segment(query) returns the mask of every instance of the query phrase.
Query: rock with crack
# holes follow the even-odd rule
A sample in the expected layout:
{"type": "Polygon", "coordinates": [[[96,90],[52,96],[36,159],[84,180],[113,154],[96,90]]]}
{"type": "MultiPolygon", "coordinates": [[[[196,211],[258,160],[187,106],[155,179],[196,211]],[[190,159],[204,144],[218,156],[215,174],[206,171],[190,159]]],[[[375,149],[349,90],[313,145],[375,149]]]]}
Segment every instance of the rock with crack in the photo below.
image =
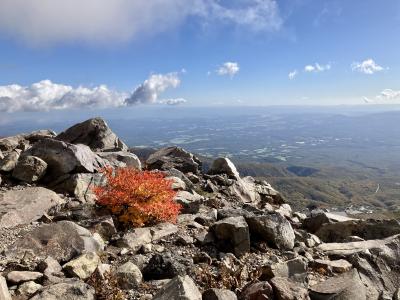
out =
{"type": "Polygon", "coordinates": [[[212,229],[218,241],[220,241],[219,246],[222,250],[234,253],[236,256],[240,256],[250,251],[250,241],[249,228],[244,217],[238,216],[240,217],[232,217],[221,220],[217,222],[213,225],[212,229]]]}
{"type": "Polygon", "coordinates": [[[288,278],[282,277],[273,277],[270,282],[273,288],[276,300],[309,300],[308,290],[298,283],[288,278]]]}
{"type": "Polygon", "coordinates": [[[133,168],[139,170],[142,168],[141,163],[138,157],[134,154],[127,151],[118,151],[116,152],[96,152],[97,155],[106,160],[114,167],[124,167],[133,168]]]}
{"type": "Polygon", "coordinates": [[[367,298],[366,288],[361,281],[357,270],[354,270],[335,277],[330,278],[323,282],[316,285],[310,287],[309,290],[310,298],[313,300],[352,300],[366,300],[367,298]]]}
{"type": "Polygon", "coordinates": [[[121,151],[119,150],[127,151],[128,148],[109,127],[105,121],[101,118],[93,118],[80,123],[79,123],[69,128],[63,132],[57,135],[56,139],[69,143],[76,144],[83,144],[88,146],[94,151],[121,151]]]}
{"type": "Polygon", "coordinates": [[[153,300],[202,300],[202,296],[199,290],[193,281],[190,277],[186,275],[187,276],[177,276],[162,287],[153,298],[153,300]]]}
{"type": "Polygon", "coordinates": [[[19,225],[25,225],[37,220],[50,209],[65,202],[54,192],[45,188],[39,187],[27,187],[20,190],[9,190],[5,192],[0,192],[0,228],[10,228],[19,225]]]}
{"type": "Polygon", "coordinates": [[[101,262],[99,257],[96,253],[92,252],[88,252],[81,255],[65,264],[64,264],[63,268],[66,273],[71,276],[81,278],[79,279],[85,280],[89,278],[93,273],[101,262]]]}
{"type": "Polygon", "coordinates": [[[197,157],[190,153],[179,147],[166,147],[168,148],[163,148],[152,154],[149,157],[146,161],[146,165],[148,169],[152,170],[156,169],[161,170],[166,170],[174,168],[184,173],[193,172],[191,173],[198,174],[201,167],[201,161],[197,157]]]}
{"type": "Polygon", "coordinates": [[[303,227],[309,231],[309,232],[314,233],[318,230],[320,229],[323,224],[328,224],[356,220],[342,215],[331,213],[326,212],[319,210],[315,210],[311,212],[311,216],[307,218],[303,221],[303,227]]]}
{"type": "Polygon", "coordinates": [[[24,156],[32,155],[40,158],[46,162],[48,166],[47,175],[53,179],[69,173],[92,173],[106,166],[105,161],[91,151],[90,147],[80,144],[76,145],[56,140],[48,139],[44,139],[35,144],[28,150],[23,153],[24,156]]]}
{"type": "Polygon", "coordinates": [[[40,226],[24,236],[17,240],[14,244],[7,248],[6,252],[6,256],[10,258],[21,258],[28,253],[32,253],[38,258],[44,259],[49,256],[51,256],[59,262],[64,263],[85,252],[96,252],[101,250],[101,245],[96,241],[88,230],[70,221],[61,221],[56,223],[40,226]]]}
{"type": "Polygon", "coordinates": [[[247,223],[248,223],[251,235],[253,235],[269,243],[273,246],[279,249],[286,250],[290,250],[294,248],[295,235],[292,227],[290,223],[282,216],[278,213],[274,212],[268,214],[246,218],[247,223]]]}
{"type": "Polygon", "coordinates": [[[229,158],[223,157],[221,157],[214,160],[208,172],[208,174],[214,175],[219,174],[224,174],[228,175],[229,178],[236,180],[240,180],[240,176],[235,166],[229,158]]]}
{"type": "Polygon", "coordinates": [[[12,176],[17,179],[28,183],[32,183],[37,181],[41,179],[44,175],[46,171],[47,167],[47,163],[41,159],[37,157],[33,156],[23,156],[18,161],[14,169],[13,168],[12,176]]]}
{"type": "Polygon", "coordinates": [[[69,281],[51,285],[46,287],[33,297],[32,296],[31,300],[53,300],[57,299],[74,300],[95,300],[95,289],[81,281],[77,280],[67,280],[69,281]]]}
{"type": "Polygon", "coordinates": [[[116,277],[120,288],[126,290],[137,288],[140,283],[142,282],[143,278],[142,274],[140,270],[136,265],[131,262],[126,262],[126,263],[118,267],[116,271],[116,277]]]}

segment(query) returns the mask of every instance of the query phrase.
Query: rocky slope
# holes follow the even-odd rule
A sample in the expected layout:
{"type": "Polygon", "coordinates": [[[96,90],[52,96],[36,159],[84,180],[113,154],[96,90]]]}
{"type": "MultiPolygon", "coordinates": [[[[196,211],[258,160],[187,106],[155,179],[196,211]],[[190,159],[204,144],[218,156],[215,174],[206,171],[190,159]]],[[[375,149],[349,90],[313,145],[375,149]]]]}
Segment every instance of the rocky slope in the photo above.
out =
{"type": "Polygon", "coordinates": [[[266,181],[258,181],[251,177],[242,178],[230,160],[226,158],[217,158],[206,175],[202,172],[200,159],[178,147],[163,148],[154,153],[141,162],[99,117],[76,125],[59,134],[46,130],[0,139],[0,300],[19,299],[49,300],[56,299],[153,299],[157,300],[182,299],[190,300],[329,299],[343,300],[374,299],[399,299],[400,225],[396,220],[357,220],[324,211],[312,211],[307,215],[293,211],[278,192],[266,181]],[[174,180],[173,188],[177,190],[176,200],[183,208],[176,224],[162,223],[150,227],[125,229],[106,211],[96,206],[90,188],[95,184],[101,184],[103,179],[98,172],[103,166],[140,168],[161,171],[174,180]]]}

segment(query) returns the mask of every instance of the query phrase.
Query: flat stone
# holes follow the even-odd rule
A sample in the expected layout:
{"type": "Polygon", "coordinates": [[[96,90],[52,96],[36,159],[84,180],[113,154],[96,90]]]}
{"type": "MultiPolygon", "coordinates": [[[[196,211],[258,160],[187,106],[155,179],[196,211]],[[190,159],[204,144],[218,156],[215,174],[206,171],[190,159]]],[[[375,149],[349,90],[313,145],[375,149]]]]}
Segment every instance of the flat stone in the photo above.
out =
{"type": "Polygon", "coordinates": [[[12,271],[7,274],[7,280],[12,283],[15,284],[17,284],[29,281],[34,281],[44,276],[43,275],[43,274],[39,272],[23,271],[12,271]]]}
{"type": "Polygon", "coordinates": [[[352,268],[352,264],[348,262],[349,261],[343,259],[335,260],[329,261],[331,260],[325,260],[317,259],[313,261],[313,266],[314,264],[317,268],[321,267],[325,269],[330,269],[334,272],[339,273],[343,273],[348,271],[352,268]]]}
{"type": "Polygon", "coordinates": [[[152,236],[152,241],[157,241],[161,239],[174,234],[178,232],[178,228],[176,225],[169,223],[160,223],[152,227],[150,227],[150,229],[152,236]]]}
{"type": "Polygon", "coordinates": [[[64,203],[64,201],[54,192],[45,188],[39,187],[26,187],[20,190],[11,190],[4,192],[0,192],[0,228],[10,228],[19,225],[25,225],[37,220],[51,208],[64,203]]]}

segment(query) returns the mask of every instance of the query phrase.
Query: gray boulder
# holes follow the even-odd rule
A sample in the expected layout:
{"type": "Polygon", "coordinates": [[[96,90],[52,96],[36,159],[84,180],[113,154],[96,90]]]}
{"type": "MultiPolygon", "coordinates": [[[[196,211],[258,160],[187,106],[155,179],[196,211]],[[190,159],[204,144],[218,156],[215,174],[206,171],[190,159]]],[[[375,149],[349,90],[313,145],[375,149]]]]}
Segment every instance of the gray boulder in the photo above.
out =
{"type": "Polygon", "coordinates": [[[313,286],[309,287],[309,295],[312,300],[366,300],[367,298],[366,288],[361,281],[357,270],[354,270],[332,278],[330,278],[323,282],[313,286]]]}
{"type": "Polygon", "coordinates": [[[88,230],[70,221],[61,221],[56,223],[40,226],[18,240],[6,250],[7,257],[23,257],[26,251],[32,253],[38,257],[44,259],[49,256],[51,256],[59,262],[66,262],[79,255],[85,252],[96,252],[101,249],[101,245],[96,241],[88,230]]]}
{"type": "Polygon", "coordinates": [[[176,195],[174,199],[177,203],[181,204],[182,208],[181,213],[187,214],[188,213],[192,213],[190,214],[196,213],[199,211],[200,207],[203,202],[204,198],[200,195],[193,191],[192,193],[187,191],[179,191],[176,195]]]}
{"type": "Polygon", "coordinates": [[[400,233],[400,222],[394,219],[392,220],[378,220],[370,219],[368,220],[351,220],[342,222],[330,223],[323,224],[315,233],[321,240],[328,243],[331,242],[342,242],[346,240],[352,236],[357,236],[366,240],[380,239],[395,235],[400,233]]]}
{"type": "Polygon", "coordinates": [[[13,170],[17,164],[19,158],[21,153],[21,150],[15,149],[8,153],[4,158],[0,160],[0,171],[7,172],[9,172],[13,170]]]}
{"type": "Polygon", "coordinates": [[[5,152],[9,152],[15,149],[21,149],[21,145],[23,149],[24,148],[23,145],[27,143],[27,142],[24,137],[24,135],[18,135],[9,137],[1,138],[0,139],[0,150],[5,152]]]}
{"type": "Polygon", "coordinates": [[[130,249],[134,252],[137,252],[141,247],[149,243],[151,243],[152,239],[152,234],[150,228],[136,228],[132,230],[130,230],[132,231],[127,233],[118,241],[117,245],[120,247],[125,247],[130,249]]]}
{"type": "Polygon", "coordinates": [[[248,225],[243,217],[239,216],[240,217],[232,217],[221,220],[217,222],[213,225],[212,229],[218,241],[220,241],[219,246],[222,247],[222,250],[234,253],[236,256],[240,256],[250,251],[250,238],[248,225]]]}
{"type": "Polygon", "coordinates": [[[308,290],[298,283],[291,280],[291,279],[283,277],[273,277],[270,282],[273,288],[276,300],[309,300],[308,290]]]}
{"type": "Polygon", "coordinates": [[[138,157],[134,154],[127,151],[118,151],[116,152],[97,152],[97,153],[101,158],[105,159],[110,162],[113,167],[126,167],[133,168],[139,170],[141,170],[141,162],[138,157]]]}
{"type": "Polygon", "coordinates": [[[122,289],[127,290],[137,288],[140,283],[142,282],[143,278],[142,274],[140,270],[136,265],[131,262],[126,262],[126,263],[118,267],[116,271],[116,275],[119,287],[122,289]]]}
{"type": "Polygon", "coordinates": [[[43,277],[43,274],[39,272],[23,271],[12,271],[7,274],[7,279],[10,283],[15,284],[19,284],[24,282],[33,281],[37,280],[43,277]]]}
{"type": "Polygon", "coordinates": [[[100,263],[101,263],[100,258],[96,253],[92,252],[88,252],[83,254],[63,265],[64,271],[71,276],[81,278],[79,279],[85,280],[89,278],[94,272],[100,263]]]}
{"type": "Polygon", "coordinates": [[[273,290],[270,284],[266,281],[263,281],[259,282],[251,283],[244,287],[241,294],[240,295],[239,299],[242,300],[270,300],[274,299],[273,290]]]}
{"type": "Polygon", "coordinates": [[[45,188],[39,187],[27,187],[20,190],[9,190],[5,192],[0,192],[0,228],[10,228],[19,225],[25,225],[37,220],[50,209],[65,202],[54,192],[45,188]]]}
{"type": "Polygon", "coordinates": [[[290,250],[294,248],[295,235],[292,227],[288,220],[278,213],[273,212],[265,215],[248,217],[246,220],[249,226],[250,232],[252,236],[256,236],[269,243],[273,246],[279,249],[286,250],[290,250]]]}
{"type": "Polygon", "coordinates": [[[18,161],[13,171],[12,176],[17,179],[28,183],[32,183],[37,181],[41,179],[44,175],[46,171],[47,167],[47,163],[41,159],[37,157],[33,156],[22,156],[18,161]]]}
{"type": "Polygon", "coordinates": [[[174,168],[184,173],[191,172],[195,174],[199,173],[201,166],[201,161],[197,157],[190,153],[179,147],[166,147],[168,148],[163,148],[152,154],[149,157],[146,161],[146,165],[148,169],[152,170],[156,169],[161,170],[166,170],[174,168]]]}
{"type": "Polygon", "coordinates": [[[303,283],[306,277],[307,269],[307,263],[304,258],[300,257],[283,262],[275,263],[275,264],[264,266],[262,271],[263,275],[270,279],[274,277],[282,277],[289,278],[299,283],[303,283]]]}
{"type": "Polygon", "coordinates": [[[214,160],[208,172],[209,174],[213,175],[220,174],[224,174],[228,175],[229,178],[237,180],[240,180],[240,176],[235,166],[229,158],[224,157],[224,158],[221,157],[214,160]]]}
{"type": "Polygon", "coordinates": [[[304,228],[308,230],[309,232],[314,233],[318,230],[320,229],[323,224],[328,224],[356,220],[340,214],[339,214],[324,212],[320,210],[316,210],[318,211],[313,211],[310,217],[306,218],[303,222],[303,224],[304,228]]]}
{"type": "Polygon", "coordinates": [[[199,290],[193,281],[190,277],[186,275],[187,276],[177,276],[162,287],[153,298],[153,300],[201,300],[202,296],[199,290]]]}
{"type": "Polygon", "coordinates": [[[23,153],[27,156],[30,155],[38,157],[45,161],[48,165],[48,170],[47,174],[52,178],[56,178],[65,174],[72,173],[92,173],[106,166],[105,162],[100,157],[93,153],[89,147],[81,144],[75,145],[57,140],[45,139],[36,143],[28,150],[23,153]]]}
{"type": "Polygon", "coordinates": [[[99,118],[93,118],[86,121],[77,124],[69,128],[63,132],[57,135],[56,139],[69,143],[76,144],[83,144],[88,146],[94,151],[121,151],[119,150],[127,151],[128,147],[123,143],[109,127],[103,119],[99,118]]]}
{"type": "Polygon", "coordinates": [[[70,280],[66,282],[59,283],[45,287],[45,288],[33,297],[32,296],[31,300],[53,300],[57,299],[70,300],[95,300],[95,289],[81,281],[77,280],[70,280]]]}
{"type": "Polygon", "coordinates": [[[34,131],[28,134],[25,134],[24,137],[27,140],[32,144],[40,140],[47,138],[53,138],[57,135],[56,134],[54,131],[50,130],[36,130],[38,131],[34,131]]]}

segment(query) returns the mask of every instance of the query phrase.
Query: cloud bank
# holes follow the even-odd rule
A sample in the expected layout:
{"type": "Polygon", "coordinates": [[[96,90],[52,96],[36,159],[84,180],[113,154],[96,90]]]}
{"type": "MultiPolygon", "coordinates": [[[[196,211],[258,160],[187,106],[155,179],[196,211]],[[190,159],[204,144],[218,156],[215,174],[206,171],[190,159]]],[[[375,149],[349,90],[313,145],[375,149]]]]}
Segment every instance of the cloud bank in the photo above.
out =
{"type": "Polygon", "coordinates": [[[352,70],[355,71],[366,74],[371,75],[377,72],[383,71],[384,69],[383,67],[377,64],[374,60],[370,58],[371,59],[367,59],[361,62],[353,62],[351,66],[352,70]]]}
{"type": "Polygon", "coordinates": [[[137,38],[142,35],[151,35],[173,29],[182,24],[188,17],[193,17],[201,23],[208,25],[218,23],[244,27],[256,31],[268,31],[279,30],[282,24],[278,5],[275,0],[241,0],[234,3],[216,0],[118,0],[39,0],[0,0],[0,32],[32,45],[39,46],[70,42],[105,43],[128,41],[137,38]]]}
{"type": "Polygon", "coordinates": [[[81,86],[76,88],[66,85],[54,83],[49,80],[44,80],[33,84],[29,86],[23,86],[15,84],[3,86],[0,86],[0,112],[35,111],[45,111],[78,108],[103,108],[128,106],[138,104],[153,104],[176,105],[185,103],[187,101],[181,98],[173,99],[160,99],[160,95],[168,88],[175,88],[179,86],[180,80],[177,73],[170,73],[166,74],[153,74],[133,91],[132,94],[110,90],[107,86],[103,85],[89,88],[81,86]]]}
{"type": "Polygon", "coordinates": [[[232,77],[238,73],[240,69],[239,64],[236,62],[226,62],[218,68],[216,72],[218,75],[222,76],[227,75],[231,77],[232,77]]]}
{"type": "Polygon", "coordinates": [[[384,89],[380,94],[373,98],[370,98],[364,97],[364,101],[367,103],[376,104],[396,104],[400,103],[400,90],[397,91],[392,89],[384,89]]]}

